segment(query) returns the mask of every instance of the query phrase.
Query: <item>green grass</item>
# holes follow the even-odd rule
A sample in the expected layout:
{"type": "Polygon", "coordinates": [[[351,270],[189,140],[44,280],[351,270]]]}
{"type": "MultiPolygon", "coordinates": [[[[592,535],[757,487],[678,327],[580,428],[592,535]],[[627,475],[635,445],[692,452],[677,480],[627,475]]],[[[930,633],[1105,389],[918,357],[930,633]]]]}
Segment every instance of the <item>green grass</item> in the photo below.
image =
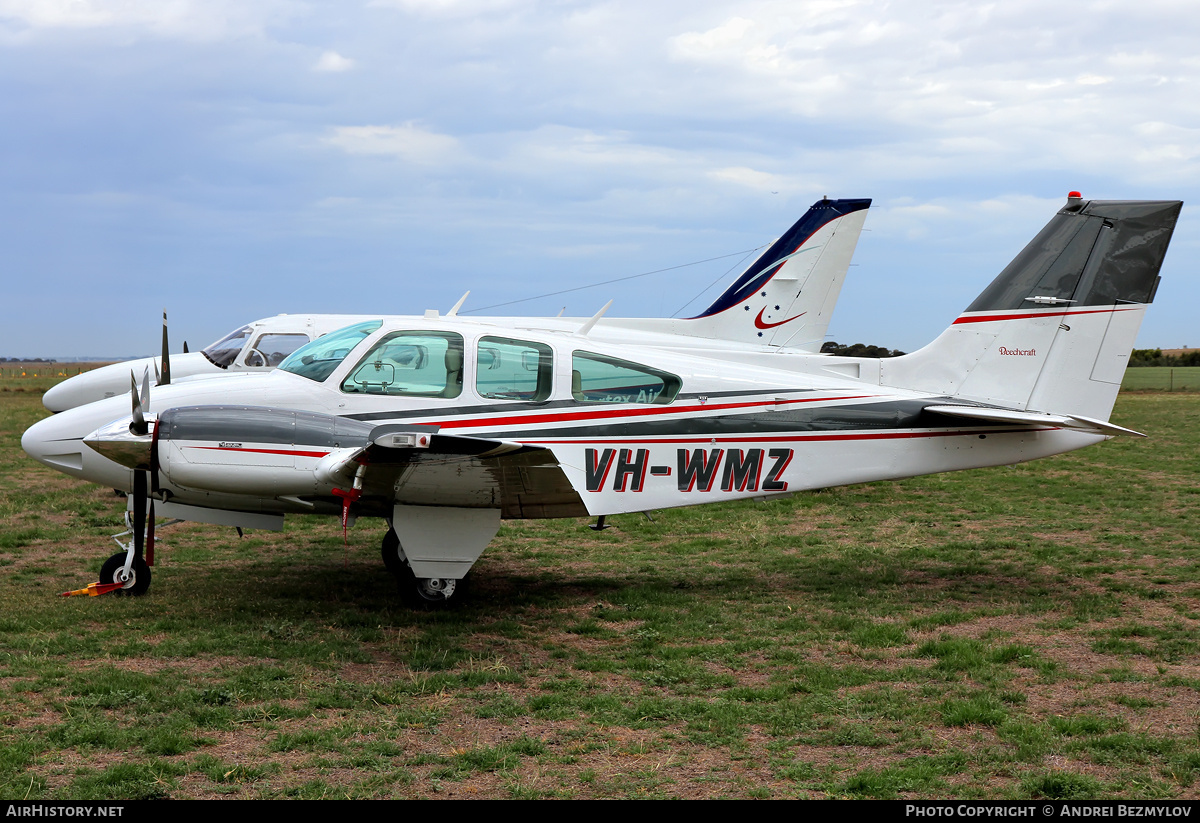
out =
{"type": "Polygon", "coordinates": [[[1186,391],[1193,392],[1200,391],[1200,367],[1166,367],[1151,366],[1147,367],[1133,367],[1126,370],[1122,385],[1123,391],[1186,391]]]}
{"type": "Polygon", "coordinates": [[[17,798],[821,798],[1194,798],[1198,795],[1200,546],[1200,395],[1122,394],[1114,422],[1151,434],[1020,466],[831,489],[767,503],[730,504],[610,518],[617,527],[597,534],[577,520],[507,523],[474,570],[471,597],[449,612],[415,612],[403,607],[378,557],[381,523],[359,522],[346,548],[333,519],[290,518],[283,533],[247,533],[191,524],[164,529],[151,594],[139,599],[56,597],[92,581],[113,544],[123,500],[34,465],[18,449],[22,430],[42,416],[36,391],[0,393],[0,792],[17,798]]]}

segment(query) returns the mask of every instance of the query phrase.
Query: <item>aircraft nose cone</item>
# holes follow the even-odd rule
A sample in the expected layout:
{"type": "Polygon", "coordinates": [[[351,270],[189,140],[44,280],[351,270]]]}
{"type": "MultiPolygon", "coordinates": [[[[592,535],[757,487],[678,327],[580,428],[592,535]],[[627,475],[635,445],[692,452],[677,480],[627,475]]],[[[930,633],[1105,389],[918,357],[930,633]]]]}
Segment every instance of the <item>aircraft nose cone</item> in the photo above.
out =
{"type": "Polygon", "coordinates": [[[36,423],[24,432],[21,441],[22,449],[32,458],[54,469],[78,476],[83,467],[82,449],[84,445],[78,435],[64,429],[61,420],[51,417],[36,423]]]}
{"type": "Polygon", "coordinates": [[[61,412],[78,404],[74,402],[75,386],[69,385],[70,379],[54,386],[45,392],[42,399],[43,405],[52,412],[61,412]]]}
{"type": "Polygon", "coordinates": [[[110,366],[77,375],[55,385],[45,392],[42,399],[43,404],[48,410],[58,413],[98,400],[128,391],[128,372],[123,370],[114,374],[110,373],[110,366]],[[122,376],[126,377],[124,385],[108,385],[122,376]]]}

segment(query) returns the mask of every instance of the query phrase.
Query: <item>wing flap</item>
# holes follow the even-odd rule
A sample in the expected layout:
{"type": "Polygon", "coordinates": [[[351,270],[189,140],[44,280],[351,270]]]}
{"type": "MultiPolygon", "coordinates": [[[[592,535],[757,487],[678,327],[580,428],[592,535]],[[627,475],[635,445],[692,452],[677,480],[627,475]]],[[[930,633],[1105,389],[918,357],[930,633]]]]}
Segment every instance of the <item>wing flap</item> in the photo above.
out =
{"type": "Polygon", "coordinates": [[[368,446],[346,450],[332,459],[328,471],[350,481],[363,465],[363,483],[369,490],[412,505],[500,509],[502,517],[554,517],[587,516],[586,507],[551,450],[506,440],[434,433],[429,429],[404,429],[394,426],[383,426],[372,433],[368,446]],[[419,435],[413,440],[408,434],[419,435]]]}

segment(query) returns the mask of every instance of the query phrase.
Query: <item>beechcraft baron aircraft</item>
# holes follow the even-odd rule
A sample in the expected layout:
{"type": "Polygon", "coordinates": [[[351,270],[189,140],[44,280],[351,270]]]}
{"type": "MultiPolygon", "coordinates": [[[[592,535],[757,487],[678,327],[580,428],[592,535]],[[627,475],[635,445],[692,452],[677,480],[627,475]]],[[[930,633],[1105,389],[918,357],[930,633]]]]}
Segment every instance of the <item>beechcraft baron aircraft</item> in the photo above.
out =
{"type": "MultiPolygon", "coordinates": [[[[533,330],[456,317],[363,322],[313,341],[263,377],[163,386],[152,397],[114,398],[57,415],[30,428],[21,442],[30,455],[69,474],[133,492],[135,540],[105,564],[101,577],[107,588],[140,594],[150,579],[141,533],[149,498],[162,515],[243,526],[276,527],[292,512],[385,517],[384,559],[412,598],[447,602],[505,518],[598,516],[745,498],[783,496],[800,490],[1020,462],[1076,449],[1131,431],[1107,422],[1141,320],[1157,288],[1159,272],[1182,204],[1178,201],[1086,201],[1074,194],[1032,241],[936,340],[915,353],[887,360],[789,355],[769,346],[675,351],[596,341],[591,321],[571,331],[533,330]]],[[[758,277],[711,314],[729,327],[765,329],[791,316],[761,294],[787,248],[771,250],[758,277]]]]}
{"type": "MultiPolygon", "coordinates": [[[[813,205],[775,244],[793,258],[772,275],[764,272],[775,246],[759,257],[723,296],[700,318],[681,320],[653,318],[600,318],[590,336],[598,340],[678,349],[745,342],[756,348],[763,343],[791,351],[816,353],[820,350],[871,200],[822,200],[813,205]],[[729,321],[723,310],[757,288],[770,298],[752,326],[729,321]]],[[[379,319],[379,315],[284,314],[251,322],[197,352],[168,356],[165,312],[161,357],[116,363],[80,374],[52,387],[42,396],[45,407],[54,413],[129,392],[129,375],[154,370],[160,385],[174,380],[261,373],[272,370],[299,347],[327,333],[355,323],[379,319]]],[[[576,330],[584,318],[492,318],[493,323],[551,330],[576,330]]],[[[466,298],[465,294],[447,315],[455,317],[466,298]]]]}
{"type": "Polygon", "coordinates": [[[43,405],[52,412],[59,412],[98,400],[129,393],[129,372],[141,375],[150,368],[160,377],[158,382],[270,371],[295,350],[320,336],[348,325],[378,317],[354,315],[281,315],[254,321],[234,331],[199,351],[167,356],[166,319],[164,312],[163,352],[161,358],[146,358],[112,364],[85,372],[55,385],[43,395],[43,405]]]}

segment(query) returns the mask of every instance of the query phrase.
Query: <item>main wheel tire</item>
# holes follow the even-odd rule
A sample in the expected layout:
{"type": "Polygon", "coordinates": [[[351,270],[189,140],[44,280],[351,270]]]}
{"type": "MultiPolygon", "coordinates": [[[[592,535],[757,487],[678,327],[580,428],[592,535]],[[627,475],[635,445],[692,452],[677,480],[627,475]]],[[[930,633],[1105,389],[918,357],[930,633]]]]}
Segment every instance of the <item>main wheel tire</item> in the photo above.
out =
{"type": "Polygon", "coordinates": [[[402,555],[399,539],[394,530],[389,528],[382,541],[381,550],[383,562],[388,571],[399,578],[407,569],[407,564],[402,555]]]}
{"type": "Polygon", "coordinates": [[[462,594],[466,584],[466,578],[458,580],[443,578],[417,578],[413,572],[402,549],[399,539],[394,530],[389,528],[382,539],[381,552],[385,567],[395,576],[402,599],[411,606],[422,608],[439,608],[462,598],[462,594]]]}
{"type": "Polygon", "coordinates": [[[441,578],[416,578],[406,564],[404,574],[396,576],[402,600],[413,609],[436,610],[450,607],[463,599],[467,581],[466,577],[458,580],[441,578]]]}
{"type": "MultiPolygon", "coordinates": [[[[151,571],[144,558],[139,555],[134,557],[129,573],[129,578],[122,589],[115,590],[112,594],[132,596],[140,596],[145,594],[151,584],[151,571]]],[[[120,582],[117,577],[124,569],[127,556],[126,552],[118,552],[105,561],[101,568],[99,578],[100,583],[109,583],[120,582]]]]}
{"type": "Polygon", "coordinates": [[[461,588],[466,584],[461,580],[438,578],[413,578],[411,584],[414,597],[421,603],[436,606],[444,605],[460,594],[461,588]]]}

